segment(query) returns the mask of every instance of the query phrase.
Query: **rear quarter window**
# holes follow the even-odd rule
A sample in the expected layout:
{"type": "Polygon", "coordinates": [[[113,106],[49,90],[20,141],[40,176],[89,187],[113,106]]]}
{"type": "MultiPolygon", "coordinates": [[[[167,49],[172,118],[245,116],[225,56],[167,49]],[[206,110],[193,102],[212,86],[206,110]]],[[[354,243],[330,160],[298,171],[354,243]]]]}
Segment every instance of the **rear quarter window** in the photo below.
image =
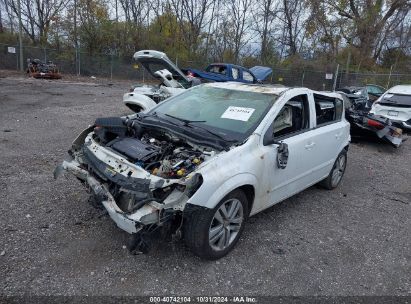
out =
{"type": "Polygon", "coordinates": [[[243,70],[243,80],[250,82],[253,82],[254,81],[254,77],[250,74],[252,73],[246,72],[248,71],[243,70]]]}

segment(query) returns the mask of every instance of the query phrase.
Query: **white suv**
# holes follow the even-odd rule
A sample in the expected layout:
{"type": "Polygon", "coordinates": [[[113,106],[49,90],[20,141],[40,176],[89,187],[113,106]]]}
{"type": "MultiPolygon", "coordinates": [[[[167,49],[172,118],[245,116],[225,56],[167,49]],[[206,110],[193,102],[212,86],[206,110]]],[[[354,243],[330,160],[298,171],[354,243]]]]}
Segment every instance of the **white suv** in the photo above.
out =
{"type": "Polygon", "coordinates": [[[70,152],[73,160],[64,162],[56,168],[55,178],[64,170],[71,172],[93,190],[94,200],[106,209],[111,217],[120,228],[132,235],[130,246],[131,251],[146,251],[150,239],[154,236],[153,231],[161,230],[183,236],[188,246],[195,254],[208,259],[216,259],[225,255],[234,247],[242,232],[247,218],[319,182],[327,189],[333,189],[340,183],[347,163],[347,151],[350,140],[349,124],[344,117],[344,108],[341,96],[336,93],[315,92],[306,88],[292,88],[232,83],[210,83],[194,87],[157,105],[147,113],[140,113],[129,117],[97,119],[95,125],[84,131],[75,141],[70,152]]]}
{"type": "Polygon", "coordinates": [[[370,113],[377,115],[383,116],[388,118],[394,123],[398,126],[405,129],[411,130],[411,85],[398,85],[393,87],[383,94],[372,106],[370,113]]]}

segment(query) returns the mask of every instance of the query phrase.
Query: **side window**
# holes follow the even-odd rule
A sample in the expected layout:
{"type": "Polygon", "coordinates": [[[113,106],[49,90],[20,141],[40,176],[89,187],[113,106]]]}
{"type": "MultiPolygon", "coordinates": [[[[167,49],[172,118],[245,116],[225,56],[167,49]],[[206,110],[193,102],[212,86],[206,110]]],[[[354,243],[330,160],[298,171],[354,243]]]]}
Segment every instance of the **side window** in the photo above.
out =
{"type": "Polygon", "coordinates": [[[303,95],[295,96],[288,101],[280,111],[274,121],[274,126],[273,130],[274,134],[274,137],[281,137],[291,135],[293,134],[309,128],[309,107],[307,95],[303,95]]]}
{"type": "Polygon", "coordinates": [[[343,110],[343,101],[337,98],[334,98],[318,94],[314,94],[314,98],[316,115],[316,122],[317,126],[319,126],[342,120],[341,119],[343,110]]]}
{"type": "Polygon", "coordinates": [[[247,72],[248,71],[243,70],[243,80],[251,82],[255,81],[254,80],[254,78],[251,73],[247,72]]]}
{"type": "Polygon", "coordinates": [[[208,72],[215,73],[219,74],[226,75],[226,66],[214,65],[213,66],[209,66],[206,70],[208,72]]]}
{"type": "Polygon", "coordinates": [[[384,91],[382,88],[376,86],[370,85],[366,87],[368,93],[379,95],[380,95],[385,92],[384,91]]]}
{"type": "Polygon", "coordinates": [[[233,79],[238,79],[239,77],[239,71],[238,69],[233,67],[232,70],[232,75],[233,79]]]}

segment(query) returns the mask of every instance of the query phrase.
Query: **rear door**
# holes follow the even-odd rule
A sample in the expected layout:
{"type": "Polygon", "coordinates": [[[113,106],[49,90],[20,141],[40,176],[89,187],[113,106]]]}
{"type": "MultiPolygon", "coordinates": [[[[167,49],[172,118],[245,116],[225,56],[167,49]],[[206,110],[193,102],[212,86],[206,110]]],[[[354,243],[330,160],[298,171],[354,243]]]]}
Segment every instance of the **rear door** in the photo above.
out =
{"type": "Polygon", "coordinates": [[[327,176],[331,170],[334,163],[338,155],[341,151],[349,131],[349,125],[343,118],[343,102],[341,99],[316,93],[310,93],[314,102],[314,122],[315,128],[313,129],[311,137],[314,144],[311,150],[310,159],[313,165],[313,170],[312,177],[319,180],[327,176]]]}

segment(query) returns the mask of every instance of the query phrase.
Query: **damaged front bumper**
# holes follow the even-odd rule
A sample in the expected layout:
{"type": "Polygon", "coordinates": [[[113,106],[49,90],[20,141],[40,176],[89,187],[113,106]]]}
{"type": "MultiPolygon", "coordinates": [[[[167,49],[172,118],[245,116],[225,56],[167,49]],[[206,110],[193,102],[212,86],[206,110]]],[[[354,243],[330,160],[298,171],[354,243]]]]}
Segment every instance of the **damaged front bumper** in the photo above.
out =
{"type": "Polygon", "coordinates": [[[130,234],[135,234],[152,225],[158,226],[162,226],[169,221],[172,217],[171,215],[183,210],[188,199],[187,192],[183,192],[176,189],[171,192],[161,203],[153,198],[144,199],[139,207],[132,211],[128,212],[123,211],[114,197],[110,192],[106,184],[101,182],[86,170],[82,168],[80,163],[76,160],[65,161],[55,169],[54,174],[55,180],[65,171],[69,172],[85,183],[88,188],[92,191],[94,196],[104,207],[107,211],[109,215],[119,228],[130,234]]]}
{"type": "MultiPolygon", "coordinates": [[[[87,184],[93,192],[96,197],[98,197],[112,219],[117,225],[121,229],[131,234],[136,233],[143,228],[142,223],[131,218],[124,212],[118,207],[114,198],[109,191],[106,186],[100,183],[97,179],[92,176],[85,170],[81,168],[80,164],[77,161],[73,160],[69,162],[64,160],[61,165],[57,166],[54,172],[54,178],[57,179],[64,171],[68,171],[87,184]]],[[[153,206],[151,211],[155,212],[156,210],[153,206]]]]}

